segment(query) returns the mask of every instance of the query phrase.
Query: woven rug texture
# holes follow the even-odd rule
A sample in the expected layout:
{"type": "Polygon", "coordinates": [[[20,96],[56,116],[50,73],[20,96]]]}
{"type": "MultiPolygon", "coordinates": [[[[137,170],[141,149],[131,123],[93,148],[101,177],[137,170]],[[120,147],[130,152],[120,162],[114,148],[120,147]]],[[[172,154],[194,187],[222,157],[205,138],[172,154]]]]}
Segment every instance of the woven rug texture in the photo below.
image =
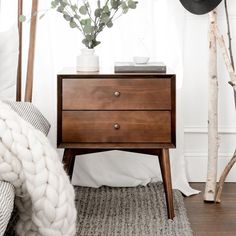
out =
{"type": "Polygon", "coordinates": [[[119,188],[103,187],[99,188],[75,187],[76,195],[76,204],[78,213],[77,236],[191,236],[193,235],[184,205],[182,193],[174,189],[174,197],[175,217],[173,221],[167,219],[165,196],[162,183],[153,183],[146,186],[140,186],[133,188],[119,188]]]}

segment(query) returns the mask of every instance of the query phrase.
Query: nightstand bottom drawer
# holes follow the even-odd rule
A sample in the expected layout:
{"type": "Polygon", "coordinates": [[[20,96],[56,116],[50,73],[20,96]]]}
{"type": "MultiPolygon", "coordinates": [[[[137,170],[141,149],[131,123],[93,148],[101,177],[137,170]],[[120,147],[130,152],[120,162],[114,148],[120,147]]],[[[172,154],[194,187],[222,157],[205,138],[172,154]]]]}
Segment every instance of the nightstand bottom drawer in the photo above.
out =
{"type": "Polygon", "coordinates": [[[128,142],[139,143],[137,142],[146,143],[171,143],[171,111],[62,111],[62,142],[69,143],[124,143],[128,142]]]}

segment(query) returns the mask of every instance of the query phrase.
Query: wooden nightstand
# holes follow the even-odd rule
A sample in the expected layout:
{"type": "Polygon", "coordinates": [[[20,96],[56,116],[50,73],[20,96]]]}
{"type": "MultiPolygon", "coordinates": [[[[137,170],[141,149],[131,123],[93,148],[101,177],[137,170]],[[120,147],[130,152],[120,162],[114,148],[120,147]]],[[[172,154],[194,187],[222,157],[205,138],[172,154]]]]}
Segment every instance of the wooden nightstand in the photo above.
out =
{"type": "Polygon", "coordinates": [[[65,148],[63,162],[66,170],[70,177],[72,176],[73,168],[76,155],[98,152],[115,149],[133,152],[149,154],[158,156],[165,190],[168,214],[169,218],[173,219],[174,213],[171,177],[169,155],[169,148],[174,148],[176,144],[176,103],[175,74],[125,74],[103,73],[78,73],[71,69],[67,69],[58,74],[58,113],[57,144],[59,148],[65,148]]]}

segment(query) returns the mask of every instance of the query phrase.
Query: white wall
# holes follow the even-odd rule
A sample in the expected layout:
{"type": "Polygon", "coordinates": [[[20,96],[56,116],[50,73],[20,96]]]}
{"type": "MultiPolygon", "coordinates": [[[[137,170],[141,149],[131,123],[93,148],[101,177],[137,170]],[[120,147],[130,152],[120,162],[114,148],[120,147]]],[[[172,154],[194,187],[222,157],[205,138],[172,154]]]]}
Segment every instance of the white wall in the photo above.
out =
{"type": "MultiPolygon", "coordinates": [[[[185,148],[185,155],[187,163],[189,180],[192,181],[205,181],[206,177],[207,161],[207,111],[208,81],[208,16],[195,16],[187,13],[187,19],[185,41],[185,63],[184,90],[184,114],[185,148]]],[[[236,116],[234,108],[232,87],[227,82],[229,78],[219,49],[218,69],[219,75],[219,110],[220,114],[219,121],[220,143],[219,156],[219,174],[230,158],[236,147],[236,116]]],[[[233,0],[228,0],[233,42],[233,46],[235,58],[236,60],[236,2],[233,0]]],[[[223,2],[218,9],[218,22],[221,30],[225,34],[226,26],[224,7],[223,2]]],[[[234,167],[227,181],[236,181],[236,167],[234,167]]]]}

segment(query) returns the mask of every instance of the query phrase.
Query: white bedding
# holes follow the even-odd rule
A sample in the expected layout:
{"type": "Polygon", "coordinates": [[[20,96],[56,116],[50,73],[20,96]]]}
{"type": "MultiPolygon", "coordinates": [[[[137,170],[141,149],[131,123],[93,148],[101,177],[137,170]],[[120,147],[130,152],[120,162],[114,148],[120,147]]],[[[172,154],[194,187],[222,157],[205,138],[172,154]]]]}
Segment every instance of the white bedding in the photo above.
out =
{"type": "MultiPolygon", "coordinates": [[[[105,185],[115,187],[132,187],[140,185],[145,185],[151,182],[161,181],[161,175],[159,166],[158,157],[120,151],[115,150],[115,151],[104,152],[78,156],[76,158],[72,181],[72,185],[78,185],[92,187],[98,187],[105,185]]],[[[200,192],[191,188],[190,187],[186,178],[184,158],[179,158],[173,157],[171,159],[173,188],[181,191],[184,195],[189,196],[200,192]]]]}
{"type": "Polygon", "coordinates": [[[158,157],[150,156],[142,155],[138,154],[119,151],[108,151],[110,152],[105,152],[97,153],[95,157],[94,154],[90,154],[77,157],[76,160],[73,179],[72,180],[73,183],[83,186],[98,187],[102,185],[112,186],[117,187],[131,187],[139,185],[145,185],[150,182],[157,181],[161,179],[159,171],[158,157]]]}

